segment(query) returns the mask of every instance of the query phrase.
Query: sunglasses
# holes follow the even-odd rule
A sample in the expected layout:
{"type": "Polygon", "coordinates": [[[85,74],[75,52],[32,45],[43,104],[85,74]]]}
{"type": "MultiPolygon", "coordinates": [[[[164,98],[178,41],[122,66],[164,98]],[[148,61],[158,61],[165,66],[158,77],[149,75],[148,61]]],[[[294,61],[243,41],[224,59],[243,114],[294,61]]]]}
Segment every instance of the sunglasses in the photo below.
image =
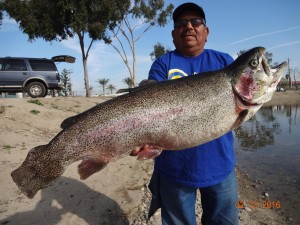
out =
{"type": "Polygon", "coordinates": [[[205,27],[205,21],[203,19],[195,18],[193,19],[186,19],[178,20],[174,22],[174,27],[176,28],[185,27],[188,23],[189,21],[193,27],[197,27],[201,25],[202,23],[205,27]]]}

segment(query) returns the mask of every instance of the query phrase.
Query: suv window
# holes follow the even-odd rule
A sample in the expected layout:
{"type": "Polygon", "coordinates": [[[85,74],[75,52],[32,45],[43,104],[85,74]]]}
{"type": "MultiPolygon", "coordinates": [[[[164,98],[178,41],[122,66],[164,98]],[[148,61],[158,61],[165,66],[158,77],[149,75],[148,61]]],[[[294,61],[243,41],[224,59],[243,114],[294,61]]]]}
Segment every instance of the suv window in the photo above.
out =
{"type": "Polygon", "coordinates": [[[5,61],[4,68],[3,66],[2,70],[9,71],[26,71],[27,69],[26,65],[24,61],[25,60],[19,59],[6,59],[5,61]]]}
{"type": "Polygon", "coordinates": [[[55,65],[52,61],[44,60],[31,60],[33,59],[29,60],[29,62],[33,71],[56,71],[56,69],[55,65]]]}

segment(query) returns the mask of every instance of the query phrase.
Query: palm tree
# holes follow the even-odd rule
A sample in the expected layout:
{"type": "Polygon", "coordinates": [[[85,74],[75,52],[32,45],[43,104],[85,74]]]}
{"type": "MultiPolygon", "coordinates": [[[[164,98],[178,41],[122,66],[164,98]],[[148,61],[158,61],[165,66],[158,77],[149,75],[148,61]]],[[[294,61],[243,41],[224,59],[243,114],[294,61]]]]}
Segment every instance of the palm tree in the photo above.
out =
{"type": "Polygon", "coordinates": [[[117,89],[116,88],[114,85],[110,84],[111,85],[108,85],[107,89],[110,90],[110,91],[112,95],[113,90],[117,89]]]}
{"type": "Polygon", "coordinates": [[[123,82],[128,85],[128,88],[133,88],[135,86],[134,81],[131,77],[128,77],[124,79],[123,82]]]}
{"type": "Polygon", "coordinates": [[[99,79],[95,82],[97,82],[102,86],[103,90],[103,95],[105,95],[105,86],[108,84],[109,80],[109,79],[102,78],[104,79],[99,79]]]}

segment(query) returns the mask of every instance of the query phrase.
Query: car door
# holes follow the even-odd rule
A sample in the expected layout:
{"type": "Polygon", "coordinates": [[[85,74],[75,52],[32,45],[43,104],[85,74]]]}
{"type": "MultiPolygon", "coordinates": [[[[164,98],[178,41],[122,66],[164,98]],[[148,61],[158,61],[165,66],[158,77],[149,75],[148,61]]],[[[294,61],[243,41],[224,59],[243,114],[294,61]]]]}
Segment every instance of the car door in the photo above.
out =
{"type": "Polygon", "coordinates": [[[12,59],[5,58],[2,66],[1,73],[2,86],[5,88],[9,89],[18,88],[16,89],[22,88],[24,81],[28,78],[29,74],[24,59],[16,59],[10,58],[12,59]]]}

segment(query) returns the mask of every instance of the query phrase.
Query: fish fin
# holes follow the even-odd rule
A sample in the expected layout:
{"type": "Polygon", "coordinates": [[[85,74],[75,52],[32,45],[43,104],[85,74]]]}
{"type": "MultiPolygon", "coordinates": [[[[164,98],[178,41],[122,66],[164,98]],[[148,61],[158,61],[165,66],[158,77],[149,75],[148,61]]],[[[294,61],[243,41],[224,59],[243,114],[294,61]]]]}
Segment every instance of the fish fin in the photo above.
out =
{"type": "Polygon", "coordinates": [[[60,165],[59,161],[48,163],[40,159],[43,154],[44,156],[47,149],[47,145],[42,145],[34,148],[29,151],[26,158],[20,167],[11,172],[11,176],[13,180],[19,188],[28,198],[32,199],[36,194],[39,190],[49,186],[64,172],[64,168],[60,165]]]}
{"type": "Polygon", "coordinates": [[[101,159],[86,159],[88,160],[83,160],[78,166],[78,172],[80,176],[80,179],[84,180],[86,179],[93,174],[100,171],[101,170],[109,163],[109,161],[101,159]]]}
{"type": "Polygon", "coordinates": [[[74,116],[67,118],[64,120],[63,121],[60,126],[62,130],[63,129],[67,127],[67,126],[73,122],[74,118],[74,116]]]}
{"type": "Polygon", "coordinates": [[[154,84],[159,83],[155,80],[150,80],[144,79],[146,80],[142,80],[139,84],[139,86],[132,88],[123,89],[119,89],[116,93],[120,93],[127,92],[131,93],[131,92],[140,90],[146,88],[144,87],[148,87],[154,84]]]}
{"type": "Polygon", "coordinates": [[[244,110],[239,113],[238,117],[232,126],[232,130],[233,129],[241,125],[244,121],[248,113],[248,110],[246,110],[248,109],[244,110]]]}
{"type": "Polygon", "coordinates": [[[82,112],[78,114],[67,118],[64,120],[63,121],[60,126],[62,129],[66,129],[65,128],[74,124],[78,121],[78,118],[82,116],[85,112],[82,112]]]}
{"type": "Polygon", "coordinates": [[[163,150],[159,149],[150,148],[145,150],[140,151],[137,155],[137,159],[141,161],[144,160],[148,159],[152,159],[160,155],[162,151],[163,150]]]}
{"type": "Polygon", "coordinates": [[[32,199],[36,194],[39,190],[49,186],[53,184],[57,177],[53,176],[46,177],[40,176],[34,168],[24,164],[17,169],[13,171],[12,170],[11,176],[13,180],[17,185],[22,192],[23,193],[29,198],[32,199]]]}

